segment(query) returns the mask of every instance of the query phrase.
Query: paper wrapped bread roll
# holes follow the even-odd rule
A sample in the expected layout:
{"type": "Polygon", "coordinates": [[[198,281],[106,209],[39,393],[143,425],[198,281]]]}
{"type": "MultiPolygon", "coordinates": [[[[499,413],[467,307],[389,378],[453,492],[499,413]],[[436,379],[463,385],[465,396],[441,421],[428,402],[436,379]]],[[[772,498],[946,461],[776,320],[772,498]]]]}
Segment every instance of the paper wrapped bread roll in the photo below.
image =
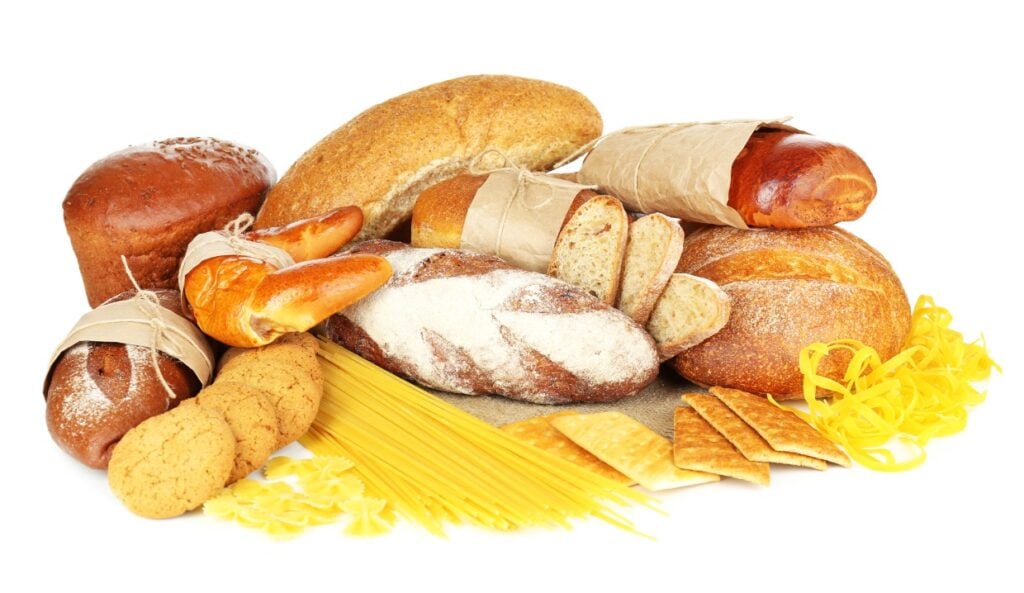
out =
{"type": "MultiPolygon", "coordinates": [[[[910,306],[902,285],[885,258],[859,238],[835,227],[794,230],[741,230],[724,227],[708,227],[689,235],[678,270],[715,281],[732,299],[730,319],[720,332],[674,358],[674,367],[685,377],[698,384],[722,386],[789,399],[802,397],[802,377],[798,365],[799,351],[811,343],[855,339],[875,348],[884,361],[899,352],[910,326],[910,306]]],[[[849,359],[836,355],[823,360],[820,372],[840,379],[849,359]]]]}
{"type": "MultiPolygon", "coordinates": [[[[503,153],[515,164],[530,170],[546,170],[601,133],[603,123],[595,107],[580,93],[551,83],[508,76],[471,76],[442,82],[397,97],[370,108],[319,142],[297,161],[270,192],[256,222],[257,228],[281,225],[319,214],[339,206],[356,205],[363,209],[366,221],[358,239],[382,237],[409,217],[417,195],[427,187],[462,172],[481,153],[490,147],[503,153]]],[[[485,169],[503,164],[498,156],[478,164],[485,169]]]]}
{"type": "Polygon", "coordinates": [[[755,120],[677,124],[625,129],[606,136],[589,154],[578,175],[579,183],[599,186],[600,190],[619,197],[629,209],[644,213],[659,212],[690,221],[737,227],[803,228],[828,225],[859,218],[875,196],[875,181],[862,159],[846,147],[819,139],[778,122],[755,120]]]}

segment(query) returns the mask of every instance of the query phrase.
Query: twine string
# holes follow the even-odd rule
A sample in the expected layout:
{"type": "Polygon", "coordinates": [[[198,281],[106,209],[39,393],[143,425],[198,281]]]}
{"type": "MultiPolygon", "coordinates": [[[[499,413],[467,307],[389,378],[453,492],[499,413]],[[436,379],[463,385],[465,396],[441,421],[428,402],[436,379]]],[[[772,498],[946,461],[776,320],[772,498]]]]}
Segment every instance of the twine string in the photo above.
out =
{"type": "Polygon", "coordinates": [[[153,330],[150,346],[150,361],[160,383],[170,399],[176,399],[176,394],[166,380],[160,368],[158,353],[161,349],[164,333],[171,329],[162,319],[159,312],[163,308],[155,291],[142,289],[134,277],[128,264],[126,257],[122,253],[121,260],[128,278],[136,291],[133,301],[146,318],[147,322],[153,330]]]}

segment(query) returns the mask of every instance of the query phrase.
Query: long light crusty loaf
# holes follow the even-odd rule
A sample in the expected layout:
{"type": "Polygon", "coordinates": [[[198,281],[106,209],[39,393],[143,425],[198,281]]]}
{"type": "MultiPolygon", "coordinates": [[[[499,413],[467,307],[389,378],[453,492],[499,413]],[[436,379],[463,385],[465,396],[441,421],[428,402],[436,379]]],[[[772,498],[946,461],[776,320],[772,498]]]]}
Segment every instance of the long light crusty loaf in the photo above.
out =
{"type": "MultiPolygon", "coordinates": [[[[854,235],[835,227],[794,230],[768,230],[748,231],[722,227],[706,227],[689,236],[678,270],[713,280],[733,299],[730,320],[719,333],[674,358],[674,366],[684,377],[701,384],[727,387],[785,398],[800,398],[803,380],[798,365],[799,351],[811,343],[853,338],[875,348],[884,361],[899,352],[910,324],[909,301],[897,276],[882,255],[854,235]]],[[[838,379],[848,364],[849,356],[833,355],[823,361],[818,371],[838,379]]]]}
{"type": "Polygon", "coordinates": [[[389,259],[395,275],[382,289],[327,320],[327,337],[381,366],[430,387],[465,394],[491,393],[537,403],[557,403],[616,400],[636,393],[654,379],[658,370],[658,358],[651,338],[627,316],[578,289],[542,274],[515,269],[497,258],[457,250],[417,249],[387,241],[371,241],[355,247],[350,253],[375,253],[389,259]]]}
{"type": "MultiPolygon", "coordinates": [[[[256,221],[257,228],[281,225],[344,205],[359,205],[367,217],[359,239],[382,237],[409,216],[417,195],[425,188],[462,171],[483,151],[492,147],[504,153],[513,163],[531,170],[546,170],[587,142],[600,135],[603,123],[595,107],[580,93],[551,83],[508,76],[469,76],[435,84],[386,101],[363,112],[307,151],[270,191],[256,221]]],[[[478,164],[484,168],[504,164],[498,156],[478,164]]]]}
{"type": "MultiPolygon", "coordinates": [[[[465,174],[456,176],[431,186],[418,195],[412,211],[411,242],[412,247],[446,248],[460,248],[467,214],[478,190],[488,179],[488,175],[471,175],[465,174]]],[[[598,195],[595,191],[587,189],[579,192],[566,213],[563,222],[563,226],[584,202],[598,195]]]]}
{"type": "Polygon", "coordinates": [[[556,241],[548,269],[549,274],[585,290],[607,304],[613,305],[618,295],[621,280],[622,264],[628,239],[629,219],[620,201],[610,196],[599,196],[586,202],[575,212],[562,229],[556,241]]]}
{"type": "Polygon", "coordinates": [[[622,277],[617,307],[640,324],[646,323],[677,265],[684,247],[684,234],[678,220],[659,213],[655,213],[638,218],[630,223],[622,271],[622,277]]]}

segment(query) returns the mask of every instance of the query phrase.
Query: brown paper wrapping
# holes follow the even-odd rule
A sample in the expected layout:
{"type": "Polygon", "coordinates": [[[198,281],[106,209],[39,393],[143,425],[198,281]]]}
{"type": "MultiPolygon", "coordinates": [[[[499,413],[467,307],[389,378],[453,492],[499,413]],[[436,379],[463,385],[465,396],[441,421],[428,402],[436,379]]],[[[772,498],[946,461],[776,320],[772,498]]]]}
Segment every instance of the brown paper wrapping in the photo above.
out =
{"type": "Polygon", "coordinates": [[[189,244],[178,271],[178,282],[179,290],[184,291],[184,280],[189,272],[205,260],[226,255],[238,255],[251,257],[268,263],[280,269],[288,267],[296,263],[288,252],[275,246],[245,239],[238,235],[225,231],[210,231],[197,235],[189,244]]]}
{"type": "Polygon", "coordinates": [[[564,218],[577,194],[589,187],[554,177],[515,169],[500,169],[489,173],[488,178],[477,192],[467,212],[460,244],[461,248],[484,254],[495,255],[520,268],[546,274],[553,249],[564,218]]]}
{"type": "Polygon", "coordinates": [[[610,134],[601,140],[585,159],[578,176],[580,183],[599,185],[600,189],[619,198],[629,209],[644,213],[659,212],[691,221],[742,228],[748,228],[739,213],[728,206],[732,165],[754,131],[763,127],[793,131],[800,131],[784,124],[788,118],[777,120],[739,120],[672,124],[624,129],[610,134]]]}
{"type": "Polygon", "coordinates": [[[215,361],[213,352],[204,334],[192,323],[183,317],[137,294],[133,299],[104,304],[82,316],[51,356],[44,388],[44,395],[48,387],[54,364],[62,353],[79,343],[89,341],[115,343],[153,348],[180,361],[193,371],[204,388],[213,376],[215,361]]]}

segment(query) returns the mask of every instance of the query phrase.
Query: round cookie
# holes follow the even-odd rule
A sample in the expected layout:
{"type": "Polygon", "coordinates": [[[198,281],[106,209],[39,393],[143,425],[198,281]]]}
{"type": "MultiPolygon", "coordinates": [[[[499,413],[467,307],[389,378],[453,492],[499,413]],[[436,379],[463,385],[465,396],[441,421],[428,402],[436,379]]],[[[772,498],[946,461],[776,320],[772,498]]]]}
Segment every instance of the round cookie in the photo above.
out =
{"type": "Polygon", "coordinates": [[[257,385],[268,394],[277,414],[280,437],[277,446],[284,446],[296,440],[304,434],[315,419],[323,392],[323,375],[315,356],[308,348],[292,344],[280,344],[275,343],[265,347],[235,352],[233,356],[225,362],[217,376],[217,381],[226,381],[257,385]]]}
{"type": "Polygon", "coordinates": [[[199,405],[222,415],[230,427],[235,438],[236,448],[233,469],[228,479],[229,483],[237,481],[263,465],[277,447],[280,437],[276,412],[267,392],[260,388],[232,381],[218,381],[201,391],[197,398],[199,405]]]}
{"type": "Polygon", "coordinates": [[[289,355],[281,356],[264,356],[252,364],[244,363],[241,357],[235,359],[217,375],[217,381],[226,381],[256,385],[266,392],[278,418],[278,429],[280,433],[279,447],[283,447],[302,436],[313,422],[324,392],[324,381],[322,376],[318,381],[289,355]]]}
{"type": "Polygon", "coordinates": [[[167,518],[180,515],[199,506],[223,488],[234,466],[235,452],[235,439],[230,427],[222,416],[193,403],[194,399],[186,401],[171,411],[149,418],[128,432],[114,448],[108,468],[108,483],[115,494],[133,513],[150,518],[167,518]]]}

